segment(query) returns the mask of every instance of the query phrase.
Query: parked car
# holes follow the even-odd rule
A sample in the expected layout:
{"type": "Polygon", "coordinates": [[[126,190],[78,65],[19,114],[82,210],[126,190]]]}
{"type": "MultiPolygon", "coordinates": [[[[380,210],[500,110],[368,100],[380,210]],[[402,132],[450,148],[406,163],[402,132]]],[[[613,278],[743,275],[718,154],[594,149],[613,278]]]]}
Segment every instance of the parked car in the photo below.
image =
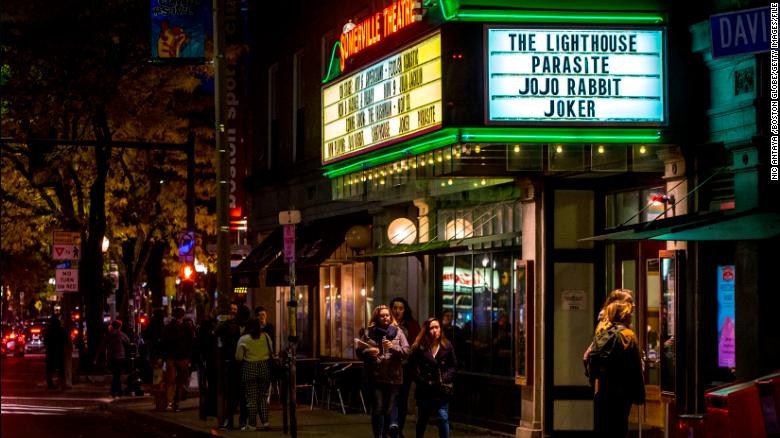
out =
{"type": "Polygon", "coordinates": [[[9,324],[3,324],[0,341],[0,354],[3,358],[7,355],[13,355],[19,357],[23,357],[26,350],[26,337],[23,330],[17,326],[9,324]]]}

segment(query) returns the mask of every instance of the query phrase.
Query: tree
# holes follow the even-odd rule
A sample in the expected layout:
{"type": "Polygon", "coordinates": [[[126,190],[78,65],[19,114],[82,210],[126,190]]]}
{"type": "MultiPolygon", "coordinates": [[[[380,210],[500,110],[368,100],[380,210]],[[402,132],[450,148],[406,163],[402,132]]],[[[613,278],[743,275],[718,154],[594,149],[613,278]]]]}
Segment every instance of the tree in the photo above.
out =
{"type": "Polygon", "coordinates": [[[176,237],[184,228],[184,155],[179,153],[124,148],[123,141],[184,143],[188,133],[195,133],[199,197],[203,201],[196,220],[199,234],[208,238],[214,234],[213,218],[206,207],[213,196],[213,154],[207,149],[213,135],[210,125],[211,97],[199,92],[200,78],[211,75],[210,66],[156,66],[148,63],[148,3],[119,0],[83,3],[71,0],[44,5],[20,0],[5,1],[2,13],[2,66],[0,70],[2,133],[13,140],[3,142],[2,160],[3,172],[3,255],[28,252],[48,257],[50,231],[59,228],[78,230],[82,236],[82,252],[79,264],[79,281],[87,312],[88,346],[97,347],[101,331],[103,304],[101,290],[104,260],[101,246],[104,235],[112,242],[110,257],[119,262],[127,292],[133,291],[140,280],[151,247],[159,241],[175,249],[176,237]],[[57,139],[62,141],[34,143],[35,138],[57,139]],[[22,217],[28,217],[29,224],[15,223],[22,217]]]}

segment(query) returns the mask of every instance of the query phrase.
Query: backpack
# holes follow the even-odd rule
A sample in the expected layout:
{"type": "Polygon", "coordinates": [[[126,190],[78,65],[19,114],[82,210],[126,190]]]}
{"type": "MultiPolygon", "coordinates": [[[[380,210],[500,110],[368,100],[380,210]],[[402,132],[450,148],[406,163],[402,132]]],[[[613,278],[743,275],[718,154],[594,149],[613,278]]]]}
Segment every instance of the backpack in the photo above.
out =
{"type": "Polygon", "coordinates": [[[625,327],[621,324],[615,323],[605,330],[600,332],[595,335],[589,351],[586,356],[585,363],[585,373],[591,383],[600,378],[611,373],[615,368],[622,346],[619,334],[625,327]]]}

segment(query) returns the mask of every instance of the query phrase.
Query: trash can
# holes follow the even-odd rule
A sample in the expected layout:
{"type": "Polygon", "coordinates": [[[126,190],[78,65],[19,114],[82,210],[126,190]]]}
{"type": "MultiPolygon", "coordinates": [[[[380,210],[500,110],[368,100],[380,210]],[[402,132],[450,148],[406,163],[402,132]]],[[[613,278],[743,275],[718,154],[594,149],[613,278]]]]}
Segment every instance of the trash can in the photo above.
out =
{"type": "Polygon", "coordinates": [[[780,437],[780,416],[777,409],[780,408],[780,371],[763,377],[756,380],[759,396],[760,403],[766,434],[769,437],[780,437]]]}
{"type": "Polygon", "coordinates": [[[759,438],[765,438],[766,434],[760,407],[758,392],[758,386],[755,381],[733,383],[715,388],[705,392],[705,404],[707,413],[706,436],[714,438],[740,438],[744,437],[759,438]]]}
{"type": "Polygon", "coordinates": [[[705,437],[705,425],[706,415],[702,414],[683,414],[678,416],[677,429],[677,438],[701,438],[705,437]]]}

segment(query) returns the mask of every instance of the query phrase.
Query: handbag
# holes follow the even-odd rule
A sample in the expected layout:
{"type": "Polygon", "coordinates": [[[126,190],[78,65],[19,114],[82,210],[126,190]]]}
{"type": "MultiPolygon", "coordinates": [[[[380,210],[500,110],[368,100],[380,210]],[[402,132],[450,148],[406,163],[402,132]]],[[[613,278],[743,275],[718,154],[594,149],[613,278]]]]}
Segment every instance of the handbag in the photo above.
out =
{"type": "Polygon", "coordinates": [[[441,369],[438,369],[439,377],[439,385],[441,394],[446,397],[450,397],[454,395],[454,387],[453,383],[444,383],[442,379],[441,369]]]}
{"type": "Polygon", "coordinates": [[[270,356],[269,359],[270,372],[272,380],[280,380],[284,373],[284,366],[279,358],[271,348],[269,337],[267,334],[264,334],[265,339],[267,344],[270,356]]]}

